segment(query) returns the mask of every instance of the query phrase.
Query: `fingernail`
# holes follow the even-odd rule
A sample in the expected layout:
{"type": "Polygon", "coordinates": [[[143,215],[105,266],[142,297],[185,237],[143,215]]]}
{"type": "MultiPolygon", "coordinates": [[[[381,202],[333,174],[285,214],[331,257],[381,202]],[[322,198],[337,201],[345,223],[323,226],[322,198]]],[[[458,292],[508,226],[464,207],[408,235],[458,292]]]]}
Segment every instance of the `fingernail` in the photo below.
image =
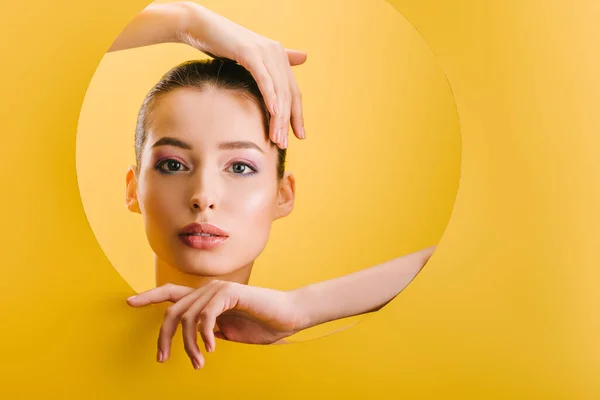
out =
{"type": "Polygon", "coordinates": [[[157,362],[163,362],[163,354],[161,350],[158,350],[157,355],[157,362]]]}
{"type": "Polygon", "coordinates": [[[302,139],[306,139],[306,135],[304,127],[302,127],[301,130],[301,135],[302,139]]]}
{"type": "Polygon", "coordinates": [[[201,368],[201,364],[200,360],[196,359],[193,361],[194,367],[196,370],[201,368]]]}
{"type": "Polygon", "coordinates": [[[136,298],[137,296],[138,295],[134,295],[132,296],[128,298],[127,297],[127,301],[130,301],[136,298]]]}
{"type": "Polygon", "coordinates": [[[274,115],[277,115],[278,113],[278,109],[277,104],[274,104],[272,107],[274,115]]]}

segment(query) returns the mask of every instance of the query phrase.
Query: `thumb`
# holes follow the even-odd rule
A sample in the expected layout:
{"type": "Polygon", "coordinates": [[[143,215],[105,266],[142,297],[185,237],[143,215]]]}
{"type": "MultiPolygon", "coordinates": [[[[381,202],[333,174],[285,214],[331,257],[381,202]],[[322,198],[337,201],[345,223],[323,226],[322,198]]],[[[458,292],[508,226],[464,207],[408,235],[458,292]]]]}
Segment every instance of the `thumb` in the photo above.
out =
{"type": "Polygon", "coordinates": [[[291,66],[300,65],[304,63],[306,61],[307,57],[307,53],[300,51],[296,50],[286,49],[289,61],[291,66]]]}

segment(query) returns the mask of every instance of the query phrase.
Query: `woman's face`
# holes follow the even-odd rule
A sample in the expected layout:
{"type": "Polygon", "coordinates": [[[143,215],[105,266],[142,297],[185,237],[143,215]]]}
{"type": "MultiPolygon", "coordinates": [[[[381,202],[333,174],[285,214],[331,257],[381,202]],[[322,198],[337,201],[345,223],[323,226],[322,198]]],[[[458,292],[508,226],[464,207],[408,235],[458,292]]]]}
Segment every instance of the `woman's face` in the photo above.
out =
{"type": "Polygon", "coordinates": [[[261,113],[257,104],[241,94],[230,90],[207,88],[203,89],[179,88],[161,95],[156,99],[148,120],[147,138],[142,150],[138,176],[128,173],[128,191],[136,204],[132,207],[142,214],[150,246],[160,259],[185,273],[206,276],[217,276],[230,273],[254,261],[266,245],[273,220],[290,213],[294,197],[282,201],[276,170],[278,155],[277,149],[266,137],[261,113]],[[221,230],[222,237],[207,237],[201,224],[210,224],[221,230]]]}

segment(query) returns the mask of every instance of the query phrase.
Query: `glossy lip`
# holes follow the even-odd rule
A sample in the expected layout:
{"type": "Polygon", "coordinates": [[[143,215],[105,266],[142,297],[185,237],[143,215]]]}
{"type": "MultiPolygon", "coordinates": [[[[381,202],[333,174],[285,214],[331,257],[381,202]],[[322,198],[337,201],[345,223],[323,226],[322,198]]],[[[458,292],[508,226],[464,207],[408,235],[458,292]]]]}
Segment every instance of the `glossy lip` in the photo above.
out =
{"type": "Polygon", "coordinates": [[[213,225],[205,223],[193,223],[186,226],[180,230],[179,234],[180,236],[184,235],[189,235],[201,233],[207,233],[219,236],[220,237],[228,237],[227,233],[219,228],[213,225]]]}
{"type": "Polygon", "coordinates": [[[219,246],[228,240],[228,236],[226,232],[213,225],[205,223],[192,223],[181,229],[178,236],[182,243],[194,249],[201,250],[210,250],[219,246]],[[208,233],[218,236],[200,236],[199,233],[208,233]]]}

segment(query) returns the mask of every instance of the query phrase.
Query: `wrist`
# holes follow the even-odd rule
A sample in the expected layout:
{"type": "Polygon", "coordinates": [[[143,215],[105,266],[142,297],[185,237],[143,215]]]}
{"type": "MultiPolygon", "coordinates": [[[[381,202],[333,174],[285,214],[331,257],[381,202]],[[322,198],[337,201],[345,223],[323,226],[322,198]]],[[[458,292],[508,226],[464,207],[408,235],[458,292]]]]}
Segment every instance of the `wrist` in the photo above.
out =
{"type": "Polygon", "coordinates": [[[316,325],[314,316],[312,314],[312,309],[310,306],[309,287],[304,287],[293,290],[287,292],[290,297],[290,300],[296,317],[295,332],[298,332],[316,325]]]}
{"type": "Polygon", "coordinates": [[[202,7],[196,3],[190,2],[180,2],[176,3],[164,4],[170,8],[170,12],[173,17],[172,42],[187,44],[186,37],[189,33],[191,28],[195,25],[200,24],[197,20],[201,12],[202,7]]]}

